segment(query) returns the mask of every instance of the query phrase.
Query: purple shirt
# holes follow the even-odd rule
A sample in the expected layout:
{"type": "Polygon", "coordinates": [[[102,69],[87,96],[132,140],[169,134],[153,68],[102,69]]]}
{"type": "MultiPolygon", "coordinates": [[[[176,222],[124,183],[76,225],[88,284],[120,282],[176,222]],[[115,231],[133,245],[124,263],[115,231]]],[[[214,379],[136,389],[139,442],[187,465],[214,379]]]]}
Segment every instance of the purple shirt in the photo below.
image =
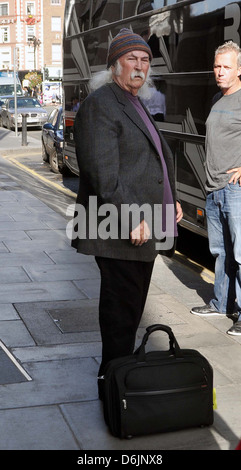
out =
{"type": "MultiPolygon", "coordinates": [[[[161,141],[158,133],[155,127],[152,123],[140,102],[138,97],[134,96],[130,93],[126,91],[126,95],[129,100],[134,106],[140,116],[144,122],[153,140],[160,157],[161,162],[163,170],[163,180],[164,188],[163,192],[162,211],[162,231],[165,232],[167,228],[166,227],[166,204],[173,204],[173,197],[168,175],[166,164],[163,154],[161,145],[161,141]]],[[[176,220],[174,220],[174,232],[174,236],[177,236],[177,229],[176,220]]],[[[173,235],[171,232],[170,236],[173,235]]]]}

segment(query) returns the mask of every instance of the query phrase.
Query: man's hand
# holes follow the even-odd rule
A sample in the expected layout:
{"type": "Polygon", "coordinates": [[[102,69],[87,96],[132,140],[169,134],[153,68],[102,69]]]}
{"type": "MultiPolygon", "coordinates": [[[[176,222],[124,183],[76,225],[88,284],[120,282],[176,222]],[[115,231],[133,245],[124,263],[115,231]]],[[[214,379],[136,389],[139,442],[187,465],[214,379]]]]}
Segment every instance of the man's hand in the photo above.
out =
{"type": "MultiPolygon", "coordinates": [[[[131,242],[133,245],[140,246],[147,242],[150,236],[150,230],[147,223],[146,223],[144,219],[131,233],[130,236],[131,242]]],[[[176,222],[179,223],[183,216],[183,214],[182,208],[179,202],[176,202],[176,222]]]]}
{"type": "Polygon", "coordinates": [[[239,182],[240,187],[241,185],[241,167],[237,167],[239,168],[234,168],[227,171],[228,174],[233,173],[233,174],[230,179],[229,182],[229,183],[234,182],[232,183],[236,184],[238,180],[239,182]]]}
{"type": "Polygon", "coordinates": [[[181,220],[183,216],[183,213],[181,205],[177,200],[176,205],[176,221],[177,223],[181,221],[179,220],[181,220]]]}
{"type": "Polygon", "coordinates": [[[148,226],[144,219],[130,234],[131,243],[136,246],[140,246],[147,242],[150,236],[150,231],[148,226]]]}

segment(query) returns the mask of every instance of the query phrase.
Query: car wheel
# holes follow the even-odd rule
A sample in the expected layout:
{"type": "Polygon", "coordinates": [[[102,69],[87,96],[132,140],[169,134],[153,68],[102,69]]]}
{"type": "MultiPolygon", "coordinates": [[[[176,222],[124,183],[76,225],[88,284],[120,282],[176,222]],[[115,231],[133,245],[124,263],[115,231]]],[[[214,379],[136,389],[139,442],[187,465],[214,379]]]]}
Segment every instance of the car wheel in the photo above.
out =
{"type": "Polygon", "coordinates": [[[7,129],[11,130],[11,126],[10,121],[11,120],[7,119],[7,129]]]}
{"type": "Polygon", "coordinates": [[[57,153],[55,147],[51,152],[49,157],[49,161],[51,169],[54,173],[59,173],[59,169],[57,153]]]}
{"type": "Polygon", "coordinates": [[[42,141],[42,158],[44,162],[48,162],[49,158],[48,159],[48,154],[47,154],[43,140],[42,141]]]}

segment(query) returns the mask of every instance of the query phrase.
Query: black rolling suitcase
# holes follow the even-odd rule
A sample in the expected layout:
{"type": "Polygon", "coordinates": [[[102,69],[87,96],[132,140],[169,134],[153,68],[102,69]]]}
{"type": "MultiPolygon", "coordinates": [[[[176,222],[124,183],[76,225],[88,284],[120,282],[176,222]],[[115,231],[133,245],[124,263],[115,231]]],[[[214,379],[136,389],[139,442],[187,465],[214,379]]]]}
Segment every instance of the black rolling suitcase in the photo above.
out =
{"type": "Polygon", "coordinates": [[[112,434],[117,437],[128,438],[133,436],[172,431],[192,427],[211,425],[213,421],[213,370],[206,358],[197,351],[189,349],[180,349],[175,337],[170,327],[158,324],[148,327],[140,346],[133,355],[115,359],[109,362],[106,368],[104,378],[104,414],[105,420],[112,434]],[[145,348],[149,335],[158,330],[166,332],[169,336],[170,349],[166,351],[154,351],[146,352],[145,348]]]}

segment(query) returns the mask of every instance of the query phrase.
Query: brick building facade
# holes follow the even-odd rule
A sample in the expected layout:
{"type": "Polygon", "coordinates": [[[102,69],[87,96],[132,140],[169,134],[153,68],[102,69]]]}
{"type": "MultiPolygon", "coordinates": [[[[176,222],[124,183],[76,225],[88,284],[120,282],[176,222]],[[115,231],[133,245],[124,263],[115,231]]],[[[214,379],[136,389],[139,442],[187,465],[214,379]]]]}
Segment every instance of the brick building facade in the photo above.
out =
{"type": "Polygon", "coordinates": [[[30,71],[36,70],[43,73],[47,69],[50,78],[62,78],[62,52],[63,20],[64,16],[65,0],[0,0],[0,70],[13,70],[14,48],[16,53],[17,68],[21,76],[30,71]]]}

